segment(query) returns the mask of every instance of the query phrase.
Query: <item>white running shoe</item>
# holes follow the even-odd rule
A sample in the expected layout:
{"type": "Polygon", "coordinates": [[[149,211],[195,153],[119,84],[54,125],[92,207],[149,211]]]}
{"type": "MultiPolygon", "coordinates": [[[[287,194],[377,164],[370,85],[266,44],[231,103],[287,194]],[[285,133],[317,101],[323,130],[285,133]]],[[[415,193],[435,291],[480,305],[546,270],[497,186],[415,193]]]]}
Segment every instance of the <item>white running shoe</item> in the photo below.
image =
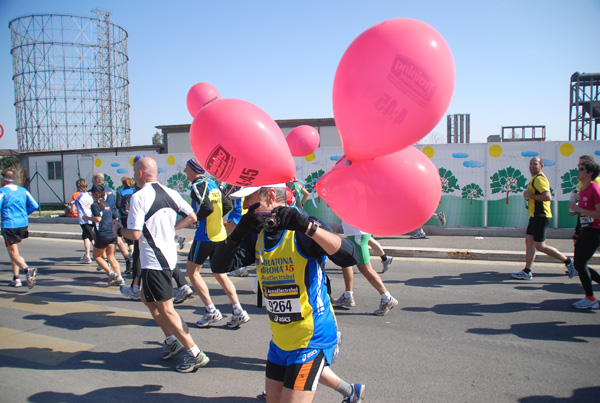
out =
{"type": "Polygon", "coordinates": [[[178,304],[182,303],[187,299],[193,294],[193,290],[186,284],[181,287],[176,289],[176,291],[175,296],[173,302],[174,304],[178,304]]]}
{"type": "Polygon", "coordinates": [[[132,287],[121,286],[120,289],[121,294],[125,297],[134,300],[140,300],[140,291],[139,288],[137,292],[135,292],[132,288],[132,287]]]}
{"type": "Polygon", "coordinates": [[[10,281],[10,286],[15,288],[23,286],[21,280],[18,278],[10,281]]]}
{"type": "Polygon", "coordinates": [[[29,268],[26,274],[27,278],[27,284],[29,289],[32,289],[35,285],[36,281],[37,269],[35,268],[29,268]]]}
{"type": "Polygon", "coordinates": [[[421,229],[420,230],[414,233],[410,238],[413,239],[422,239],[426,238],[426,236],[425,232],[421,229]]]}
{"type": "Polygon", "coordinates": [[[567,264],[565,265],[567,270],[567,274],[569,278],[573,278],[574,276],[578,274],[577,270],[575,269],[573,261],[572,260],[567,264]]]}
{"type": "Polygon", "coordinates": [[[352,294],[349,298],[345,297],[345,296],[344,292],[339,298],[331,301],[331,302],[334,307],[342,307],[346,308],[355,307],[355,301],[352,294]]]}
{"type": "Polygon", "coordinates": [[[393,257],[391,256],[387,256],[386,260],[382,262],[383,267],[381,272],[382,274],[388,271],[393,260],[393,257]]]}
{"type": "Polygon", "coordinates": [[[88,256],[84,256],[80,258],[80,262],[86,264],[90,264],[92,263],[92,259],[88,256]]]}
{"type": "Polygon", "coordinates": [[[583,310],[586,309],[599,309],[600,305],[598,301],[598,300],[591,301],[586,297],[572,304],[574,308],[583,310]]]}
{"type": "Polygon", "coordinates": [[[533,278],[533,276],[531,272],[528,273],[523,270],[517,273],[512,273],[511,276],[516,279],[523,280],[532,280],[533,278]]]}
{"type": "Polygon", "coordinates": [[[374,315],[379,316],[383,316],[396,306],[398,305],[398,301],[393,297],[391,297],[389,301],[385,302],[381,299],[380,305],[378,309],[374,311],[374,315]]]}
{"type": "Polygon", "coordinates": [[[226,326],[230,328],[237,328],[241,326],[239,325],[246,323],[250,321],[250,317],[249,316],[245,310],[244,310],[238,315],[232,315],[232,319],[228,322],[227,322],[226,326]]]}
{"type": "Polygon", "coordinates": [[[238,269],[236,269],[228,273],[228,276],[241,277],[246,277],[249,275],[248,271],[246,267],[242,267],[238,269]]]}
{"type": "Polygon", "coordinates": [[[214,323],[220,321],[223,317],[220,311],[220,310],[217,309],[213,312],[206,312],[202,319],[196,322],[196,325],[201,328],[207,327],[208,326],[212,323],[214,323]]]}

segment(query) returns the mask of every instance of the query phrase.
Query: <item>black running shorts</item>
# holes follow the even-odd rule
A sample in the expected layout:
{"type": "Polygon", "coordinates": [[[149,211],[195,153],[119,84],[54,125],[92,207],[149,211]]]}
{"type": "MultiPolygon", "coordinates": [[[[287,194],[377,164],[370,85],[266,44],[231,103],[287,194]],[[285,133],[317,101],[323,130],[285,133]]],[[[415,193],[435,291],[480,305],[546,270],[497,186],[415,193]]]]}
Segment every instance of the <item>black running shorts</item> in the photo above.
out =
{"type": "Polygon", "coordinates": [[[28,227],[23,227],[19,228],[2,228],[1,232],[5,240],[5,245],[7,246],[20,243],[24,239],[28,238],[28,227]]]}
{"type": "Polygon", "coordinates": [[[141,286],[146,302],[156,302],[169,300],[173,298],[172,277],[172,270],[160,270],[142,269],[140,278],[141,280],[141,286]]]}
{"type": "Polygon", "coordinates": [[[188,254],[188,261],[193,263],[197,265],[203,265],[206,260],[211,257],[214,251],[217,246],[224,242],[220,242],[202,241],[194,240],[191,246],[190,250],[188,254]]]}
{"type": "Polygon", "coordinates": [[[87,224],[83,223],[85,224],[80,224],[82,231],[82,239],[88,239],[92,241],[96,240],[95,239],[95,235],[94,228],[93,224],[87,224]]]}
{"type": "Polygon", "coordinates": [[[545,217],[531,217],[527,226],[526,235],[532,235],[535,242],[541,242],[545,241],[546,237],[546,230],[550,223],[550,219],[545,217]]]}
{"type": "Polygon", "coordinates": [[[94,245],[95,248],[100,249],[105,249],[108,245],[117,243],[117,239],[116,236],[112,236],[114,237],[106,237],[108,238],[100,237],[96,238],[94,245]]]}

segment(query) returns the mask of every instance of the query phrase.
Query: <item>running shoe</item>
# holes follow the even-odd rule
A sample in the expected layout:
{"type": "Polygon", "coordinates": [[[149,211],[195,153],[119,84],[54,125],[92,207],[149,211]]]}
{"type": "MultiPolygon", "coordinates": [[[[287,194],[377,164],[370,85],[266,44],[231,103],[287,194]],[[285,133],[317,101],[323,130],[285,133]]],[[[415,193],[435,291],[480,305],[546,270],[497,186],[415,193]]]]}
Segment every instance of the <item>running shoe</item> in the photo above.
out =
{"type": "Polygon", "coordinates": [[[436,218],[440,221],[441,225],[444,226],[446,225],[446,219],[444,211],[436,214],[436,218]]]}
{"type": "Polygon", "coordinates": [[[393,260],[393,257],[389,256],[387,256],[386,260],[382,262],[383,267],[381,272],[382,274],[388,271],[393,260]]]}
{"type": "Polygon", "coordinates": [[[204,316],[201,320],[197,321],[196,325],[201,328],[207,327],[208,326],[212,323],[214,323],[220,321],[223,317],[220,311],[220,310],[217,309],[213,312],[206,312],[204,316]]]}
{"type": "Polygon", "coordinates": [[[533,278],[533,276],[531,272],[528,273],[523,270],[517,273],[512,273],[511,276],[516,279],[523,280],[532,280],[533,278]]]}
{"type": "Polygon", "coordinates": [[[335,307],[347,307],[345,308],[355,307],[355,301],[352,295],[349,298],[345,297],[345,294],[342,294],[338,299],[332,300],[332,305],[335,307]]]}
{"type": "Polygon", "coordinates": [[[37,269],[35,268],[29,268],[26,274],[27,276],[27,284],[29,289],[31,289],[35,286],[36,280],[37,269]]]}
{"type": "Polygon", "coordinates": [[[241,277],[246,277],[249,275],[248,271],[246,267],[242,267],[238,269],[236,269],[228,273],[228,276],[241,277]]]}
{"type": "Polygon", "coordinates": [[[179,245],[179,249],[181,250],[183,249],[185,244],[185,240],[186,238],[177,236],[177,241],[179,245]]]}
{"type": "Polygon", "coordinates": [[[16,288],[22,286],[22,283],[20,279],[18,278],[10,281],[9,285],[16,288]]]}
{"type": "Polygon", "coordinates": [[[423,230],[419,230],[410,237],[412,239],[422,239],[426,238],[426,235],[424,231],[423,230]]]}
{"type": "Polygon", "coordinates": [[[383,316],[396,306],[398,305],[398,301],[393,297],[391,297],[389,301],[385,302],[382,298],[380,305],[378,309],[374,311],[374,315],[379,316],[383,316]]]}
{"type": "Polygon", "coordinates": [[[569,278],[573,278],[574,276],[578,274],[577,270],[575,269],[574,264],[572,260],[570,260],[568,264],[565,265],[567,270],[566,273],[567,274],[569,278]]]}
{"type": "Polygon", "coordinates": [[[164,341],[164,346],[163,351],[161,357],[163,360],[167,360],[179,354],[184,350],[184,346],[177,340],[176,340],[171,344],[167,344],[167,340],[164,341]]]}
{"type": "Polygon", "coordinates": [[[337,342],[334,348],[331,365],[333,365],[335,362],[339,354],[339,350],[341,346],[343,338],[342,332],[341,331],[337,331],[337,342]]]}
{"type": "Polygon", "coordinates": [[[193,290],[186,284],[176,289],[175,297],[173,301],[174,304],[178,304],[182,303],[187,299],[193,294],[193,290]]]}
{"type": "Polygon", "coordinates": [[[84,256],[80,258],[80,262],[86,264],[90,264],[92,263],[92,259],[88,256],[84,256]]]}
{"type": "Polygon", "coordinates": [[[238,315],[232,315],[232,319],[225,325],[229,328],[237,328],[241,326],[239,325],[246,323],[250,321],[250,317],[249,316],[245,310],[244,310],[238,315]]]}
{"type": "Polygon", "coordinates": [[[359,403],[363,402],[366,386],[362,384],[353,384],[353,391],[352,395],[345,398],[342,402],[343,403],[359,403]]]}
{"type": "Polygon", "coordinates": [[[115,272],[111,271],[108,275],[108,286],[115,285],[119,277],[115,272]]]}
{"type": "Polygon", "coordinates": [[[574,308],[583,310],[586,309],[599,309],[600,306],[598,300],[591,301],[591,300],[586,297],[572,304],[574,308]]]}
{"type": "Polygon", "coordinates": [[[139,288],[137,292],[134,291],[132,287],[122,286],[121,285],[120,290],[121,294],[125,297],[134,300],[140,300],[140,291],[139,288]]]}
{"type": "Polygon", "coordinates": [[[196,357],[191,356],[188,354],[184,359],[184,361],[176,366],[176,371],[183,373],[187,373],[192,372],[208,364],[210,360],[208,356],[204,352],[200,352],[196,357]]]}

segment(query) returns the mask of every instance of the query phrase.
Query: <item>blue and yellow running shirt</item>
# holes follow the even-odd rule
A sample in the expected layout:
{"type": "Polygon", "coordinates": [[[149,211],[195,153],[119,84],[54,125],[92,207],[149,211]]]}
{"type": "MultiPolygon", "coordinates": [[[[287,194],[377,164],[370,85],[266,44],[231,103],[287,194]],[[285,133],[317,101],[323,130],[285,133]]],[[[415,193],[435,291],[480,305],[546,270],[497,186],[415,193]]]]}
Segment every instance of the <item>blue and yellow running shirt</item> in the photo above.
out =
{"type": "Polygon", "coordinates": [[[261,230],[256,244],[257,274],[265,300],[273,336],[272,341],[280,348],[287,351],[305,348],[325,349],[334,346],[337,341],[337,333],[336,320],[330,302],[323,269],[325,256],[315,257],[307,257],[298,248],[295,232],[285,230],[278,243],[270,249],[264,249],[265,231],[261,230]]]}
{"type": "Polygon", "coordinates": [[[219,242],[225,240],[227,236],[225,228],[223,224],[223,205],[222,194],[219,188],[212,180],[205,178],[201,178],[192,184],[191,191],[192,207],[199,217],[196,223],[196,231],[194,239],[200,241],[204,241],[219,242]],[[212,211],[207,216],[200,211],[212,211]]]}

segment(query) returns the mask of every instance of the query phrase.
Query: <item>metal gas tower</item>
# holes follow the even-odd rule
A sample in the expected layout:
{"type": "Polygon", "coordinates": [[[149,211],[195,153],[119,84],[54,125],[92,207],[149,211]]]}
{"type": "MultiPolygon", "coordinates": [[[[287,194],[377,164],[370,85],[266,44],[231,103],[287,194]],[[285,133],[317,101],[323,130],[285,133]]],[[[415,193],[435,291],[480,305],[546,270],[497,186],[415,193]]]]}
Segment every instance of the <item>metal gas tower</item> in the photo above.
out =
{"type": "Polygon", "coordinates": [[[15,91],[16,126],[19,151],[50,151],[130,146],[130,125],[129,118],[127,32],[122,28],[110,23],[110,11],[92,10],[98,17],[94,18],[71,15],[33,15],[14,19],[8,24],[11,31],[11,53],[13,61],[13,79],[15,91]]]}

